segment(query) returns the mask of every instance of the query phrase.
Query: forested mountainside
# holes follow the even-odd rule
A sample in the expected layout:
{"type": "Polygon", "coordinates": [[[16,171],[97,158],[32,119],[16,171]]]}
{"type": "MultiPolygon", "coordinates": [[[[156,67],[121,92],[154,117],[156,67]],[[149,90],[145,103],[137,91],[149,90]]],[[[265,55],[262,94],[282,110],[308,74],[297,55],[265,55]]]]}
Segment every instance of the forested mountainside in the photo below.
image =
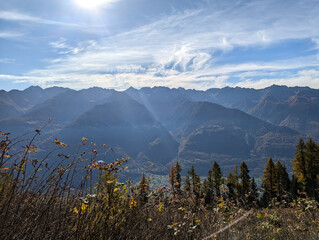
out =
{"type": "Polygon", "coordinates": [[[23,91],[0,91],[0,125],[1,131],[17,135],[39,128],[45,124],[49,118],[53,119],[43,131],[42,138],[57,138],[68,144],[80,142],[83,136],[98,144],[106,144],[114,149],[115,156],[130,156],[133,169],[139,172],[150,169],[146,168],[154,162],[154,167],[149,171],[160,172],[166,172],[171,162],[178,160],[186,169],[195,163],[199,173],[206,174],[207,168],[211,166],[214,161],[218,161],[224,170],[228,171],[245,159],[253,174],[260,175],[266,160],[270,157],[277,159],[288,166],[294,156],[295,147],[300,137],[311,137],[317,141],[319,137],[319,90],[302,87],[288,87],[275,85],[261,90],[240,88],[209,89],[205,91],[179,89],[170,89],[165,87],[143,88],[139,90],[132,88],[122,91],[98,88],[93,88],[76,91],[71,89],[54,87],[45,89],[38,87],[31,87],[23,91]]]}

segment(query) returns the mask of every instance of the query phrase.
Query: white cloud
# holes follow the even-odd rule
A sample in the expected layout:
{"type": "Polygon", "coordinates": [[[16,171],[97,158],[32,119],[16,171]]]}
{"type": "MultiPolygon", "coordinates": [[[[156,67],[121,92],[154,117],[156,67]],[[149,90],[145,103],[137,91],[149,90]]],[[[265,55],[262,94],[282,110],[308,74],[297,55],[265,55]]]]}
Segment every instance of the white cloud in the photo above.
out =
{"type": "Polygon", "coordinates": [[[58,40],[53,42],[49,42],[49,46],[51,46],[57,53],[62,54],[67,54],[71,53],[72,54],[76,54],[83,50],[83,48],[79,47],[72,47],[71,45],[67,44],[67,40],[65,38],[61,38],[58,40]]]}
{"type": "MultiPolygon", "coordinates": [[[[214,87],[222,87],[231,83],[226,81],[233,76],[242,79],[237,85],[251,87],[267,86],[274,83],[291,85],[299,83],[318,88],[318,79],[314,74],[306,75],[300,71],[298,77],[290,73],[284,78],[273,79],[275,74],[281,74],[287,70],[299,70],[303,68],[319,68],[318,55],[301,56],[278,60],[265,61],[261,55],[258,62],[247,62],[218,64],[223,58],[223,53],[217,56],[216,51],[227,52],[237,48],[266,48],[281,41],[292,39],[311,39],[315,42],[319,35],[319,5],[317,1],[296,1],[290,2],[271,0],[267,1],[257,0],[248,2],[244,1],[237,6],[235,2],[225,5],[224,1],[217,2],[213,7],[175,13],[127,32],[101,39],[85,43],[80,43],[74,48],[63,38],[50,43],[51,47],[64,55],[50,61],[50,65],[42,69],[35,69],[25,74],[25,79],[29,79],[34,84],[45,86],[57,84],[77,88],[82,88],[93,85],[121,89],[131,86],[138,87],[160,85],[179,87],[203,89],[214,87]],[[258,81],[252,79],[257,76],[261,77],[265,75],[271,76],[272,79],[265,79],[258,81]]],[[[0,18],[7,20],[39,22],[43,19],[15,13],[11,15],[6,12],[0,12],[0,18]]],[[[48,24],[61,24],[58,22],[44,20],[48,24]]]]}
{"type": "Polygon", "coordinates": [[[0,40],[1,38],[4,39],[13,39],[18,38],[22,36],[23,36],[23,34],[18,32],[6,31],[2,32],[0,32],[0,40]]]}
{"type": "Polygon", "coordinates": [[[0,63],[6,64],[10,64],[15,62],[15,59],[9,58],[0,58],[0,63]]]}
{"type": "Polygon", "coordinates": [[[313,88],[319,89],[319,71],[317,70],[302,70],[297,73],[294,77],[283,78],[261,79],[257,81],[251,80],[247,80],[234,84],[234,86],[246,87],[259,89],[267,87],[274,84],[279,85],[286,85],[291,87],[298,86],[309,86],[313,88]]]}
{"type": "Polygon", "coordinates": [[[0,11],[0,18],[1,20],[12,21],[31,22],[32,22],[40,24],[59,25],[74,27],[78,26],[77,24],[69,23],[62,22],[45,19],[32,16],[17,12],[9,11],[0,11]]]}

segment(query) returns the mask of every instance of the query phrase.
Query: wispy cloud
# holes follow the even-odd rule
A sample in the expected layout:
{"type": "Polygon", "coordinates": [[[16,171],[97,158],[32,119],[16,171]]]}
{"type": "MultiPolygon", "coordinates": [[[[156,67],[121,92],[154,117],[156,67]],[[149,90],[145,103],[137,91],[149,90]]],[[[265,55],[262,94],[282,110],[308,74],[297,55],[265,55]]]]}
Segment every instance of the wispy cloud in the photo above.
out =
{"type": "MultiPolygon", "coordinates": [[[[319,67],[318,53],[292,57],[283,57],[279,60],[275,59],[264,60],[262,55],[255,61],[245,61],[232,63],[225,59],[225,53],[231,53],[240,48],[249,51],[256,49],[271,49],[272,45],[292,39],[312,39],[314,43],[319,39],[319,30],[318,26],[319,18],[319,3],[313,0],[288,2],[271,0],[267,1],[256,0],[225,5],[217,0],[213,6],[204,6],[199,9],[177,12],[127,32],[83,44],[79,46],[71,46],[64,38],[50,43],[51,48],[64,55],[52,60],[50,65],[42,69],[35,69],[25,74],[25,79],[29,78],[32,83],[44,86],[56,85],[69,86],[76,88],[82,88],[94,85],[104,87],[111,87],[119,89],[124,89],[130,86],[138,87],[159,85],[203,89],[214,87],[222,87],[226,85],[257,86],[285,83],[289,85],[302,84],[318,88],[318,77],[313,74],[307,75],[302,69],[311,69],[316,72],[319,67]],[[289,74],[284,78],[274,78],[275,73],[281,76],[285,70],[289,74]],[[238,82],[232,82],[231,78],[236,78],[238,82]],[[291,70],[298,72],[296,76],[291,70]],[[272,77],[267,81],[267,75],[272,77]]],[[[40,19],[17,14],[11,20],[18,21],[23,20],[36,22],[40,19]]],[[[0,18],[10,20],[8,16],[0,13],[0,18]]]]}
{"type": "Polygon", "coordinates": [[[234,86],[246,87],[259,89],[264,88],[273,84],[281,85],[285,85],[293,87],[294,86],[309,86],[313,88],[319,89],[319,70],[315,70],[311,69],[313,70],[303,70],[298,72],[295,76],[286,78],[261,79],[257,81],[251,80],[247,80],[234,84],[234,86]]]}
{"type": "Polygon", "coordinates": [[[77,24],[61,22],[57,21],[40,18],[29,15],[22,13],[11,11],[0,11],[0,18],[1,20],[12,21],[27,22],[31,22],[40,24],[59,25],[74,27],[78,26],[77,24]]]}
{"type": "Polygon", "coordinates": [[[0,63],[6,64],[10,64],[15,62],[15,59],[7,58],[0,58],[0,63]]]}
{"type": "Polygon", "coordinates": [[[49,47],[50,45],[57,53],[62,54],[67,54],[71,53],[76,54],[80,52],[80,51],[84,49],[80,47],[72,47],[71,45],[67,44],[67,40],[65,38],[61,38],[56,41],[52,42],[49,43],[49,47]]]}
{"type": "Polygon", "coordinates": [[[4,39],[13,39],[18,38],[22,36],[23,36],[23,34],[18,32],[7,31],[1,32],[0,30],[0,40],[1,38],[4,39]]]}

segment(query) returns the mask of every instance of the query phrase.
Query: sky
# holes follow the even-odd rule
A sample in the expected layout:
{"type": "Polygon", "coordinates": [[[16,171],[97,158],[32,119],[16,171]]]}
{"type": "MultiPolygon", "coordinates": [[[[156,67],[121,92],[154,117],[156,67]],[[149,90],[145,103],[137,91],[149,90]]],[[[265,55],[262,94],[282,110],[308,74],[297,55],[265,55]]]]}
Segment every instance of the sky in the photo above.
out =
{"type": "Polygon", "coordinates": [[[319,0],[313,0],[182,0],[12,0],[8,1],[0,0],[0,90],[23,89],[35,84],[44,88],[58,86],[81,89],[95,86],[123,90],[132,87],[137,88],[159,86],[204,90],[211,88],[234,87],[263,88],[274,84],[292,86],[307,86],[319,89],[319,0]]]}

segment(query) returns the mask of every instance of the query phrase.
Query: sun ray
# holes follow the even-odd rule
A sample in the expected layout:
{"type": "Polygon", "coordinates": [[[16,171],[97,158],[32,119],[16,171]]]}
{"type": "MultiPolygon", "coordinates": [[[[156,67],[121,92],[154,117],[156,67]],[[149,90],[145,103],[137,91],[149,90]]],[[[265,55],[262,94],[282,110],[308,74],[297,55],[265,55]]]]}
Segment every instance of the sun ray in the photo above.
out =
{"type": "Polygon", "coordinates": [[[83,8],[92,9],[96,8],[102,5],[103,4],[110,2],[110,0],[74,0],[76,4],[83,8]]]}

